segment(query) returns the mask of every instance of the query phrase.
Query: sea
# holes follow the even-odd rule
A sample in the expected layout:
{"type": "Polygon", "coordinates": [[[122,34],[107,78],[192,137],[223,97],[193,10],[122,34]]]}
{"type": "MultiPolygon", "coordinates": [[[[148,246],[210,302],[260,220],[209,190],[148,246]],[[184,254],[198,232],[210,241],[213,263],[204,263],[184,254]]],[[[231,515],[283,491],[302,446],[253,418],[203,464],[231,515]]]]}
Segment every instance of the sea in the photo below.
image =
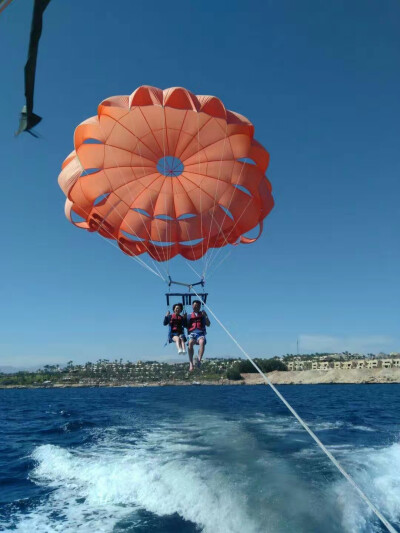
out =
{"type": "MultiPolygon", "coordinates": [[[[292,533],[381,532],[386,531],[345,478],[338,471],[268,386],[190,386],[0,390],[0,531],[72,533],[123,532],[140,533],[292,533]]],[[[400,531],[400,384],[374,384],[370,385],[303,385],[279,386],[281,392],[395,528],[400,531]]]]}

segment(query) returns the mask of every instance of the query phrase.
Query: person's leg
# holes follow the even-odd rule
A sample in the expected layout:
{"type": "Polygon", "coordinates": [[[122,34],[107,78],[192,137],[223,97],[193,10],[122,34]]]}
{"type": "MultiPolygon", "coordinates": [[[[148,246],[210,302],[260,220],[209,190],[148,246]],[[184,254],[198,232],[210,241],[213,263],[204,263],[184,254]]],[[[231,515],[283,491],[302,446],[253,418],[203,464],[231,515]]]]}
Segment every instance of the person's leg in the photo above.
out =
{"type": "Polygon", "coordinates": [[[195,341],[195,340],[191,338],[189,339],[188,348],[189,366],[189,371],[191,371],[194,369],[193,364],[194,347],[195,341]]]}
{"type": "Polygon", "coordinates": [[[199,362],[201,362],[205,349],[205,339],[204,337],[200,337],[198,341],[199,343],[199,349],[198,356],[199,362]]]}
{"type": "Polygon", "coordinates": [[[179,340],[180,344],[181,353],[185,354],[186,352],[185,341],[186,340],[182,337],[181,336],[179,340]]]}
{"type": "Polygon", "coordinates": [[[178,336],[173,336],[172,339],[175,343],[177,348],[178,353],[182,352],[181,351],[180,344],[180,340],[178,336]]]}

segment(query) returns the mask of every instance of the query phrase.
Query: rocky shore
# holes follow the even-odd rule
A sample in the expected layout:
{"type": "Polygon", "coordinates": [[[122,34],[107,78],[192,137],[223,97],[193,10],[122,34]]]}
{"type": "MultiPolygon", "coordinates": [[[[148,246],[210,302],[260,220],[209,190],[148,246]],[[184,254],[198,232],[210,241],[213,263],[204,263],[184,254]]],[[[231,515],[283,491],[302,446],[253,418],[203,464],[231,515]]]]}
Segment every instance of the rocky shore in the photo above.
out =
{"type": "MultiPolygon", "coordinates": [[[[364,369],[339,369],[317,370],[291,371],[275,371],[268,373],[268,377],[273,384],[282,385],[305,384],[303,385],[322,384],[368,384],[391,383],[400,383],[400,368],[382,368],[364,369]]],[[[243,379],[233,381],[228,379],[192,381],[180,381],[182,380],[141,383],[127,382],[113,382],[81,383],[69,384],[57,383],[45,385],[4,385],[0,387],[4,389],[15,389],[60,388],[105,387],[137,387],[188,386],[210,385],[214,386],[221,385],[256,385],[265,384],[264,378],[257,373],[250,373],[246,374],[241,374],[243,379]]]]}
{"type": "MultiPolygon", "coordinates": [[[[339,383],[358,384],[387,383],[400,383],[400,368],[377,368],[369,369],[364,368],[360,369],[339,369],[317,370],[289,371],[275,371],[268,374],[268,377],[273,384],[331,384],[339,383]]],[[[258,374],[242,374],[246,385],[254,385],[264,383],[263,377],[258,374]]]]}

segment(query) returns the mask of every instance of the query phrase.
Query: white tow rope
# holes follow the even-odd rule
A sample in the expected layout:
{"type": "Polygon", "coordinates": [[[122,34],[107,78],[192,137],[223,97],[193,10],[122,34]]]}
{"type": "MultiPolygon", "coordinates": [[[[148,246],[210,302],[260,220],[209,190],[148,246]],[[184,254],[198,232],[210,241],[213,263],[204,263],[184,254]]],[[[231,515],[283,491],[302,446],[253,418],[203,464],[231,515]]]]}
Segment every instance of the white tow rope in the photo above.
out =
{"type": "MultiPolygon", "coordinates": [[[[397,533],[397,531],[380,512],[350,475],[346,471],[305,422],[295,410],[277,389],[243,348],[218,318],[208,305],[203,302],[203,304],[221,327],[233,341],[239,349],[251,363],[264,380],[294,416],[303,427],[341,473],[345,477],[358,493],[360,496],[386,528],[392,533],[397,533]]],[[[201,298],[193,288],[192,289],[201,302],[201,298]]]]}

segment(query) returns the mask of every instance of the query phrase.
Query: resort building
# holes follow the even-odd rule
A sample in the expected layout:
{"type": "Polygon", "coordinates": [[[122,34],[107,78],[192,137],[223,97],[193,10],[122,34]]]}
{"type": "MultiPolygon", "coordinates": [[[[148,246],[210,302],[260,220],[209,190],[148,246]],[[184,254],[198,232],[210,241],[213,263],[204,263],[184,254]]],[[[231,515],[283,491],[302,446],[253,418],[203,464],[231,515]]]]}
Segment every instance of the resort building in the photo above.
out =
{"type": "Polygon", "coordinates": [[[337,369],[343,369],[347,370],[354,369],[390,368],[400,368],[400,358],[388,359],[387,358],[383,359],[354,359],[342,361],[333,360],[327,361],[325,356],[314,360],[302,360],[296,359],[287,363],[288,370],[296,371],[311,370],[328,370],[332,368],[337,369]]]}
{"type": "Polygon", "coordinates": [[[342,363],[342,368],[345,369],[351,369],[353,366],[353,362],[351,361],[346,361],[342,363]]]}

